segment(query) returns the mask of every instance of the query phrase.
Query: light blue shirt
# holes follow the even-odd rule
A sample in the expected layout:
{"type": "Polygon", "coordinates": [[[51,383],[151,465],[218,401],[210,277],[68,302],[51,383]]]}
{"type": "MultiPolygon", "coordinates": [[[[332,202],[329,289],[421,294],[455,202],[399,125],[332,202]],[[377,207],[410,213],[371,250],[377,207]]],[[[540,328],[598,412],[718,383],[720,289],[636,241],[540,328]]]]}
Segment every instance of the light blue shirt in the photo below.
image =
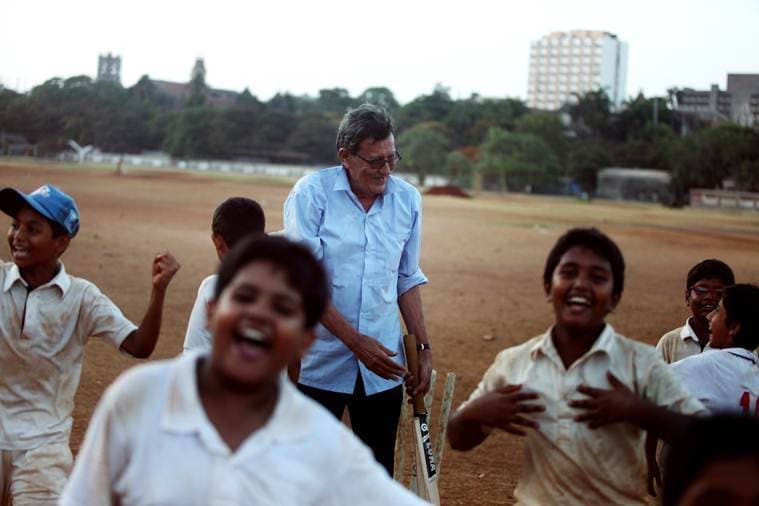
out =
{"type": "MultiPolygon", "coordinates": [[[[420,193],[411,185],[393,175],[389,177],[384,190],[367,213],[350,187],[346,171],[342,166],[322,170],[304,177],[295,184],[284,204],[285,235],[306,245],[322,263],[330,279],[331,302],[347,321],[361,333],[376,339],[385,347],[396,352],[395,361],[403,365],[402,336],[397,300],[399,296],[412,288],[428,281],[419,266],[422,214],[420,193]]],[[[314,343],[302,361],[299,382],[305,385],[334,392],[353,393],[359,370],[368,396],[400,385],[401,380],[386,380],[369,371],[342,342],[322,325],[318,325],[314,343]]]]}

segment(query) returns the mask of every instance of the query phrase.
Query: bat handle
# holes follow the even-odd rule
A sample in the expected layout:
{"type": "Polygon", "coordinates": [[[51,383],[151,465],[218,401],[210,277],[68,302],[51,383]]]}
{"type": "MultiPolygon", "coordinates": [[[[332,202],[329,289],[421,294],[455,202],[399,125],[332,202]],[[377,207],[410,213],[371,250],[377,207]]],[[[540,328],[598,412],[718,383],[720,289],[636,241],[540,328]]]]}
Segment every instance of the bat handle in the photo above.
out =
{"type": "MultiPolygon", "coordinates": [[[[407,365],[407,369],[412,373],[417,383],[419,382],[419,366],[416,335],[411,334],[404,335],[404,348],[407,365]]],[[[418,395],[413,398],[414,415],[423,414],[427,413],[423,395],[418,395]]]]}

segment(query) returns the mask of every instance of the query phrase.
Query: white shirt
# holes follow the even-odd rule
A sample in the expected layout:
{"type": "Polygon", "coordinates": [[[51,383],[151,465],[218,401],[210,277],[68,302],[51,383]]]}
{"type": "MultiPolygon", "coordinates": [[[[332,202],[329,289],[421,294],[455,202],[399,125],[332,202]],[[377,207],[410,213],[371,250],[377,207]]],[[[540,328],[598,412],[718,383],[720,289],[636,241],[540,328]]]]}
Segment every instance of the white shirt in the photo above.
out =
{"type": "Polygon", "coordinates": [[[213,298],[216,283],[217,275],[213,274],[205,278],[200,284],[194,304],[189,319],[183,348],[184,352],[193,351],[203,352],[210,351],[212,344],[212,337],[207,325],[207,308],[208,304],[213,298]]]}
{"type": "Polygon", "coordinates": [[[731,412],[759,415],[759,367],[757,363],[757,356],[754,352],[741,348],[727,348],[725,349],[707,349],[701,354],[684,359],[671,365],[673,369],[682,381],[683,386],[695,396],[713,413],[731,412]]]}
{"type": "Polygon", "coordinates": [[[661,354],[664,361],[671,364],[687,357],[702,353],[702,348],[695,332],[690,325],[688,319],[682,327],[674,329],[662,336],[656,346],[656,348],[661,354]]]}
{"type": "Polygon", "coordinates": [[[683,413],[705,412],[703,406],[682,388],[672,371],[661,359],[653,347],[616,334],[608,323],[589,351],[566,370],[554,345],[550,330],[522,344],[500,352],[467,402],[508,384],[524,384],[523,392],[537,392],[546,410],[529,416],[540,424],[539,430],[529,430],[525,440],[525,462],[522,475],[515,490],[515,496],[520,504],[646,504],[646,462],[644,452],[645,432],[631,424],[619,423],[592,430],[584,423],[575,422],[573,418],[582,412],[567,405],[571,400],[588,398],[576,390],[582,384],[598,388],[611,389],[605,373],[611,372],[632,391],[656,404],[683,413]]]}
{"type": "Polygon", "coordinates": [[[230,450],[206,416],[197,391],[196,371],[198,354],[188,354],[172,360],[141,365],[126,372],[106,391],[93,416],[69,482],[61,499],[61,506],[102,505],[117,504],[125,506],[144,505],[213,506],[230,505],[419,505],[423,502],[391,479],[365,446],[344,426],[323,408],[301,394],[288,380],[280,379],[280,396],[268,422],[248,437],[234,453],[230,450]]]}
{"type": "Polygon", "coordinates": [[[127,336],[137,328],[95,285],[86,280],[68,275],[62,263],[58,274],[49,282],[29,292],[16,264],[0,261],[0,396],[0,450],[22,450],[35,448],[51,442],[67,442],[71,431],[74,397],[79,383],[85,344],[91,335],[104,338],[118,348],[127,336]]]}

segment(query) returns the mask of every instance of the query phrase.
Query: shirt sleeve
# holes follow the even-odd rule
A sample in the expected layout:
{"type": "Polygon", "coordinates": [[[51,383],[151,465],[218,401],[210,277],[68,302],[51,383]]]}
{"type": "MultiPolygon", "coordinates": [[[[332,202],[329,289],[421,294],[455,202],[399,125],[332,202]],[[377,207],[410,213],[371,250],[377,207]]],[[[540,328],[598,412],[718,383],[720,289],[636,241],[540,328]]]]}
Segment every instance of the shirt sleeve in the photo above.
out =
{"type": "Polygon", "coordinates": [[[91,284],[84,299],[83,308],[83,317],[87,336],[94,336],[106,339],[118,348],[129,335],[137,329],[136,325],[126,318],[118,307],[94,285],[91,284]]]}
{"type": "Polygon", "coordinates": [[[661,337],[656,346],[656,349],[659,353],[665,362],[669,364],[672,363],[671,348],[670,341],[668,338],[669,332],[661,337]]]}
{"type": "Polygon", "coordinates": [[[74,467],[60,499],[59,506],[77,506],[85,504],[110,505],[116,504],[113,492],[113,485],[119,470],[124,468],[128,458],[125,431],[119,426],[112,395],[107,391],[91,418],[84,441],[78,453],[74,467]]]}
{"type": "Polygon", "coordinates": [[[335,485],[328,494],[335,496],[322,498],[313,504],[345,504],[366,506],[383,504],[388,505],[417,506],[429,504],[392,479],[387,473],[375,460],[368,449],[356,439],[350,446],[353,446],[346,455],[349,459],[345,472],[339,474],[335,481],[335,485]]]}
{"type": "Polygon", "coordinates": [[[211,340],[210,333],[207,328],[207,307],[209,299],[208,293],[212,287],[207,285],[213,284],[214,277],[213,276],[203,280],[198,289],[197,295],[189,318],[183,348],[184,352],[194,351],[199,350],[206,351],[211,348],[211,340]]]}
{"type": "Polygon", "coordinates": [[[709,413],[702,403],[686,389],[678,377],[673,367],[658,359],[652,360],[646,376],[646,387],[644,396],[659,406],[687,415],[704,415],[709,413]]]}
{"type": "Polygon", "coordinates": [[[420,260],[422,221],[421,198],[417,191],[414,195],[414,220],[411,233],[405,245],[402,253],[398,270],[398,281],[397,288],[399,296],[414,287],[428,282],[427,278],[422,271],[419,265],[420,260]]]}
{"type": "Polygon", "coordinates": [[[510,348],[502,351],[498,354],[493,362],[484,374],[478,385],[468,398],[458,409],[462,409],[468,404],[476,399],[505,385],[508,383],[505,373],[507,367],[508,358],[510,354],[510,348]]]}
{"type": "Polygon", "coordinates": [[[317,204],[311,191],[301,188],[302,184],[296,184],[284,203],[284,233],[287,238],[305,244],[317,259],[321,261],[323,257],[323,249],[319,235],[319,231],[324,209],[317,204]]]}

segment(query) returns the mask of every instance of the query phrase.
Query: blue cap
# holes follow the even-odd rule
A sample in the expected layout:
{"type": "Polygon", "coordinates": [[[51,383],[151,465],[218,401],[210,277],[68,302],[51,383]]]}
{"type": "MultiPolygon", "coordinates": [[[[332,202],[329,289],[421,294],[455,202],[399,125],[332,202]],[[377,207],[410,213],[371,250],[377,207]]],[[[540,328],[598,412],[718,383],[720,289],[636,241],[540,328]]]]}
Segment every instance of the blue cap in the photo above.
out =
{"type": "Polygon", "coordinates": [[[48,219],[62,227],[72,239],[76,235],[79,229],[79,211],[73,198],[51,184],[46,184],[27,195],[13,188],[5,188],[0,191],[0,210],[15,218],[19,210],[25,205],[30,207],[48,219]]]}

